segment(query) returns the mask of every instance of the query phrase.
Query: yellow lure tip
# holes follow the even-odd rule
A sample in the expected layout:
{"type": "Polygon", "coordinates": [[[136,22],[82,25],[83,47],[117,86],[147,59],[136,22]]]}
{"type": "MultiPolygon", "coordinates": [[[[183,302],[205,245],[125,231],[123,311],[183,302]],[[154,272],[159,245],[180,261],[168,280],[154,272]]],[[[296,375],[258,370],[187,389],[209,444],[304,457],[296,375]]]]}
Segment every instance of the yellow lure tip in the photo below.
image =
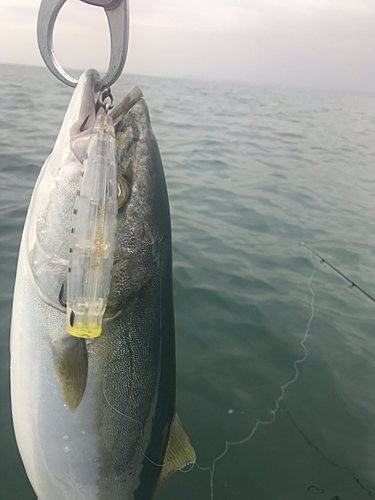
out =
{"type": "Polygon", "coordinates": [[[96,338],[100,336],[102,331],[102,327],[98,326],[98,323],[93,323],[85,324],[82,322],[76,322],[73,327],[72,327],[68,321],[67,326],[67,333],[75,337],[84,338],[88,339],[89,338],[96,338]]]}

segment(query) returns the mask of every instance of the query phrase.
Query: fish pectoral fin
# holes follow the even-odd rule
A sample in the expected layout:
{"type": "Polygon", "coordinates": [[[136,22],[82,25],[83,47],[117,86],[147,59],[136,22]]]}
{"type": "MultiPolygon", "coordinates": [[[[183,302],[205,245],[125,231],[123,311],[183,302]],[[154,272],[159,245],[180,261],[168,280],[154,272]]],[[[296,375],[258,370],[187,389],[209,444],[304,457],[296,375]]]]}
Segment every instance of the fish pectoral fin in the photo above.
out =
{"type": "Polygon", "coordinates": [[[88,367],[88,360],[85,340],[80,338],[76,338],[69,335],[53,342],[52,348],[54,359],[55,372],[66,403],[71,410],[76,410],[82,399],[86,387],[88,367]]]}
{"type": "Polygon", "coordinates": [[[194,463],[196,457],[194,449],[191,445],[188,437],[182,426],[181,422],[177,414],[175,414],[172,421],[170,429],[168,442],[163,463],[154,493],[154,497],[162,484],[171,474],[187,465],[194,463]]]}

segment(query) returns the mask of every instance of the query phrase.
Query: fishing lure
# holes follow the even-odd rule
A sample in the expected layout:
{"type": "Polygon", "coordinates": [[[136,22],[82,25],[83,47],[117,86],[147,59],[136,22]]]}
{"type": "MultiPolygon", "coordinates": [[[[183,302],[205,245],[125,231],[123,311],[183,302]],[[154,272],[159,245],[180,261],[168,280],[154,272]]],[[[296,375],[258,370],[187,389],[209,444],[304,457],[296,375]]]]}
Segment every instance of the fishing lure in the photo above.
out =
{"type": "Polygon", "coordinates": [[[73,214],[70,241],[67,288],[67,332],[75,337],[88,338],[98,337],[101,333],[103,317],[107,303],[113,262],[117,223],[118,204],[117,199],[117,168],[115,154],[115,135],[113,121],[108,113],[109,103],[104,101],[107,97],[111,97],[111,108],[114,102],[109,89],[105,89],[101,94],[99,99],[100,107],[91,135],[87,152],[84,159],[82,173],[77,193],[73,214]]]}

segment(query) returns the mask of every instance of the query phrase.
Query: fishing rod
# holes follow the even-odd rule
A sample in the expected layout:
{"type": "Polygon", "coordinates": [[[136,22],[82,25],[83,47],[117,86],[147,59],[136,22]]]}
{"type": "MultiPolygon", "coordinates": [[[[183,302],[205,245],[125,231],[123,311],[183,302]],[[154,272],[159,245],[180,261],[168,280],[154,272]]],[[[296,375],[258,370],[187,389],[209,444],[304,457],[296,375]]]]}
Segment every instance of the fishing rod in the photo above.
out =
{"type": "Polygon", "coordinates": [[[326,264],[328,266],[335,272],[345,280],[349,283],[349,287],[352,288],[356,288],[364,295],[372,301],[375,302],[375,298],[373,297],[361,287],[356,283],[349,278],[338,269],[329,262],[318,253],[312,249],[307,245],[303,242],[300,242],[299,245],[300,246],[304,247],[309,250],[312,254],[318,258],[322,264],[326,264]]]}

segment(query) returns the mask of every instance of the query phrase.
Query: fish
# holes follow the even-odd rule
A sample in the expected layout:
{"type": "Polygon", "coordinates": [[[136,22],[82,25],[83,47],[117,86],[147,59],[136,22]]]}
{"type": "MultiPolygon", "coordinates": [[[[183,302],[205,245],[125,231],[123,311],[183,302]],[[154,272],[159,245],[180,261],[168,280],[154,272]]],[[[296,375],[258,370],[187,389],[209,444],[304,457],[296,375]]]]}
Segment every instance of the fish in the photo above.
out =
{"type": "Polygon", "coordinates": [[[27,475],[39,500],[149,500],[154,498],[162,483],[175,471],[195,461],[195,453],[176,413],[176,383],[175,334],[172,281],[172,246],[169,201],[159,148],[152,128],[146,102],[138,86],[132,89],[114,111],[119,208],[112,274],[101,336],[91,339],[77,338],[66,334],[66,285],[72,215],[83,162],[95,119],[99,73],[89,69],[81,77],[74,92],[53,150],[41,170],[33,192],[24,227],[20,248],[13,303],[11,334],[11,392],[12,414],[16,440],[27,475]]]}

